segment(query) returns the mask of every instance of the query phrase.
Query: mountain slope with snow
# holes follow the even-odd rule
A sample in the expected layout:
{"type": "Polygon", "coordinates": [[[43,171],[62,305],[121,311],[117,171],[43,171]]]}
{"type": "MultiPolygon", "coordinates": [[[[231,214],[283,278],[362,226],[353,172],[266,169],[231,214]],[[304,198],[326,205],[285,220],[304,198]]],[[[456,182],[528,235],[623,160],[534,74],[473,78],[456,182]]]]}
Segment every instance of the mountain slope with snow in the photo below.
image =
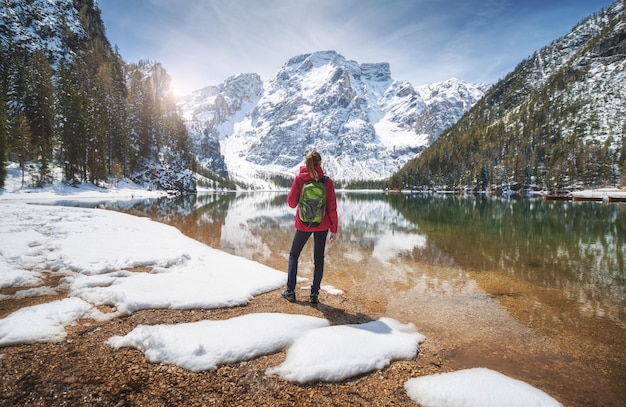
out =
{"type": "Polygon", "coordinates": [[[87,32],[80,19],[79,12],[72,2],[66,1],[33,0],[26,2],[9,2],[0,8],[0,45],[15,47],[30,51],[41,50],[50,61],[57,61],[61,58],[70,56],[68,50],[70,41],[84,40],[87,36],[87,32]]]}
{"type": "Polygon", "coordinates": [[[470,84],[454,79],[416,89],[409,82],[392,79],[389,63],[358,63],[347,59],[333,50],[297,56],[291,59],[272,77],[263,83],[256,74],[242,74],[231,77],[222,85],[208,87],[197,91],[179,101],[200,162],[212,170],[227,173],[241,185],[272,188],[277,179],[289,179],[301,164],[306,151],[316,149],[323,155],[325,170],[336,180],[347,181],[381,179],[388,177],[433,141],[444,129],[452,124],[479,99],[486,90],[486,86],[470,84]]]}
{"type": "Polygon", "coordinates": [[[391,178],[390,187],[396,188],[417,187],[486,189],[503,185],[536,185],[553,189],[593,188],[626,185],[626,103],[626,17],[624,0],[616,0],[612,6],[585,19],[567,34],[520,63],[513,71],[487,91],[482,99],[472,107],[466,115],[447,130],[430,147],[391,178]]]}

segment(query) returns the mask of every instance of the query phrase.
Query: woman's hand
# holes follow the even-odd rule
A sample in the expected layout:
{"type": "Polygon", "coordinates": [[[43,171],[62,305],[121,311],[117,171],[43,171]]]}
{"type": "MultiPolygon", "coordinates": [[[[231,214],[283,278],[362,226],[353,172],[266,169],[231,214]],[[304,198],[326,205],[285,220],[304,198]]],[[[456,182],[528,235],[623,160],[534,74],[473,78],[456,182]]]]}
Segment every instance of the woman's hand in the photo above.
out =
{"type": "Polygon", "coordinates": [[[331,243],[335,241],[336,239],[337,233],[332,233],[331,231],[329,241],[331,243]]]}

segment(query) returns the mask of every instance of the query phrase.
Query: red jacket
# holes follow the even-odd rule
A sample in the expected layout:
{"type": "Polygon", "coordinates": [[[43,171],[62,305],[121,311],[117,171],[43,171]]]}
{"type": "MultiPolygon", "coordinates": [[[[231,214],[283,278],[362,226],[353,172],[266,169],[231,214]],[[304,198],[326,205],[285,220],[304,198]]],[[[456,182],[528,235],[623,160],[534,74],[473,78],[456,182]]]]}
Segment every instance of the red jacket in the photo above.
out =
{"type": "MultiPolygon", "coordinates": [[[[334,186],[332,179],[327,178],[325,184],[327,193],[326,206],[326,213],[319,226],[309,227],[302,222],[298,212],[296,212],[295,223],[295,228],[299,230],[313,232],[326,230],[330,229],[331,233],[337,233],[338,227],[338,221],[336,197],[334,186]]],[[[312,178],[307,171],[305,166],[301,166],[299,174],[295,177],[286,201],[291,208],[296,208],[299,202],[301,191],[305,182],[312,180],[312,178]]],[[[317,166],[315,168],[320,179],[324,176],[323,168],[317,166]]]]}

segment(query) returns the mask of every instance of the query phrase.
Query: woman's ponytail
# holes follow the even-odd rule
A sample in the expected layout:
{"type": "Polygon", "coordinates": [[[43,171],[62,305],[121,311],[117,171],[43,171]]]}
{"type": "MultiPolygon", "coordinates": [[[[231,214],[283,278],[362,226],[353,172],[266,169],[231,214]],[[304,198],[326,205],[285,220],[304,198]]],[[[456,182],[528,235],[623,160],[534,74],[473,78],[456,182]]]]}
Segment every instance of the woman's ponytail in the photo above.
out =
{"type": "Polygon", "coordinates": [[[308,173],[315,181],[319,181],[319,176],[315,168],[315,167],[320,165],[322,160],[320,154],[316,151],[311,151],[306,154],[305,161],[305,165],[308,173]]]}

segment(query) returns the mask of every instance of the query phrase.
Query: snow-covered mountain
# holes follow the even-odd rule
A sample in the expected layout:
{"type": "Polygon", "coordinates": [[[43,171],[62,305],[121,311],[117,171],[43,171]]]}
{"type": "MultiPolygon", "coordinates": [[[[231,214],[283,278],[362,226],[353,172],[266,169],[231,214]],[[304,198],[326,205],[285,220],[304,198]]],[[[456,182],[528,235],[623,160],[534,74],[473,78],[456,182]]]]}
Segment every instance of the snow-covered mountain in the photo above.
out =
{"type": "Polygon", "coordinates": [[[598,12],[579,23],[570,32],[532,55],[487,91],[483,98],[421,154],[390,179],[389,187],[398,188],[466,188],[482,190],[491,187],[495,189],[503,185],[536,185],[552,189],[597,188],[603,186],[626,185],[626,49],[626,3],[622,0],[616,0],[609,8],[598,12]],[[443,159],[453,151],[455,160],[443,159]]]}
{"type": "Polygon", "coordinates": [[[180,100],[178,104],[182,111],[200,161],[212,170],[227,174],[238,183],[249,186],[272,187],[275,177],[291,178],[308,150],[315,149],[321,153],[326,171],[336,180],[348,181],[387,178],[434,140],[442,131],[457,121],[486,91],[487,85],[468,83],[455,79],[415,88],[407,81],[393,80],[388,63],[358,63],[347,59],[333,50],[297,56],[288,61],[274,76],[264,82],[255,74],[241,74],[233,76],[220,85],[203,88],[180,100]]]}

